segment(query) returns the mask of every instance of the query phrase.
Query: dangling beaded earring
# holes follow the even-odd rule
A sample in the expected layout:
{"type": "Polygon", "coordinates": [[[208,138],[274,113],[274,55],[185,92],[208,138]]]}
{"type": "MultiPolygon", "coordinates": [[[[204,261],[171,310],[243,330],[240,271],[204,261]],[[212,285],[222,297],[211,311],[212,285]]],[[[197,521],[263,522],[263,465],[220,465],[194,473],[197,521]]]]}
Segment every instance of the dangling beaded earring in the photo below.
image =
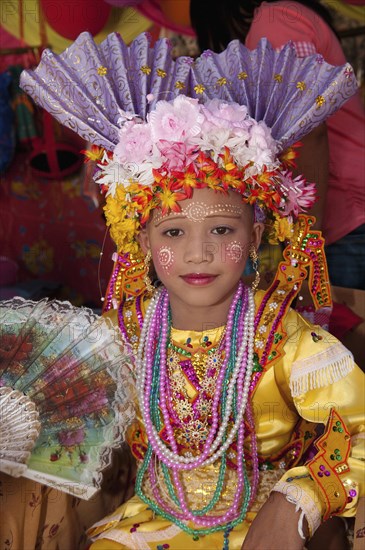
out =
{"type": "Polygon", "coordinates": [[[146,288],[148,292],[153,292],[155,289],[149,276],[150,263],[152,258],[152,254],[150,249],[149,249],[146,254],[144,260],[145,273],[143,277],[143,280],[145,284],[146,288]]]}
{"type": "Polygon", "coordinates": [[[253,244],[251,244],[249,253],[253,268],[255,272],[255,278],[253,282],[251,287],[254,293],[257,289],[260,281],[260,274],[258,268],[258,260],[259,260],[256,248],[253,244]]]}

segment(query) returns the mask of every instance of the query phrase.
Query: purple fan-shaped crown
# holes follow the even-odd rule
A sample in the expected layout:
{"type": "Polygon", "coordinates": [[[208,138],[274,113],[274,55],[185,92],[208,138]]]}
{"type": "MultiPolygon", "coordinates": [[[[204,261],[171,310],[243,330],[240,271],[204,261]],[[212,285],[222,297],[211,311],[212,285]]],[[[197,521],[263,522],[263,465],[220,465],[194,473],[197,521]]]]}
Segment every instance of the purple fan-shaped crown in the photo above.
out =
{"type": "Polygon", "coordinates": [[[266,39],[262,39],[256,49],[251,51],[237,40],[231,42],[225,51],[219,54],[206,50],[197,60],[185,56],[173,61],[169,40],[161,39],[151,49],[148,34],[141,34],[127,47],[118,33],[112,33],[98,46],[89,33],[82,33],[72,45],[59,56],[46,49],[39,65],[34,71],[28,70],[22,73],[21,86],[39,105],[47,110],[60,122],[73,130],[86,140],[111,150],[116,146],[121,121],[136,115],[144,120],[159,100],[171,100],[180,94],[198,98],[202,103],[213,97],[247,106],[249,115],[257,120],[263,120],[272,130],[272,134],[282,148],[298,140],[338,109],[358,88],[352,69],[348,64],[338,67],[328,65],[319,54],[297,59],[293,45],[289,43],[279,52],[275,51],[266,39]]]}

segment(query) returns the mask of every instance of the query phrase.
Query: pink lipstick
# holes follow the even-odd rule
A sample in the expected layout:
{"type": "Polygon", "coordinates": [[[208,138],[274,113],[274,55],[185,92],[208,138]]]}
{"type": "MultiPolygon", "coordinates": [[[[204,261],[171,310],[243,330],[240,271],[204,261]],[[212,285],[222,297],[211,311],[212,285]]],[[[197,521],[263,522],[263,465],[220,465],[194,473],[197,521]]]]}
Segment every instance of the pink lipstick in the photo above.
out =
{"type": "Polygon", "coordinates": [[[214,275],[203,273],[189,273],[189,274],[181,276],[182,279],[188,284],[198,286],[202,286],[207,285],[211,283],[216,279],[216,275],[214,275]]]}

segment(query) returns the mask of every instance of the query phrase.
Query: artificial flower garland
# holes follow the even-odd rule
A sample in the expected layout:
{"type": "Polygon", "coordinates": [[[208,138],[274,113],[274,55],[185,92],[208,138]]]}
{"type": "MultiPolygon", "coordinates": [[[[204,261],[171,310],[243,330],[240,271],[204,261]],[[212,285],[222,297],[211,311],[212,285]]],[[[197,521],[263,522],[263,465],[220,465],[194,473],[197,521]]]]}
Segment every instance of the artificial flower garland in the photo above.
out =
{"type": "Polygon", "coordinates": [[[163,213],[180,211],[179,202],[192,197],[193,189],[208,188],[225,193],[232,189],[241,194],[243,201],[263,211],[268,219],[270,228],[269,239],[271,243],[292,237],[293,222],[298,213],[312,206],[315,200],[315,185],[307,182],[300,176],[294,178],[288,168],[293,167],[296,153],[292,147],[278,157],[278,145],[265,123],[249,117],[245,106],[214,99],[201,104],[197,100],[180,95],[172,101],[157,101],[155,110],[148,114],[146,121],[121,111],[119,141],[112,153],[95,147],[85,155],[99,164],[96,179],[106,196],[105,215],[118,249],[128,253],[138,253],[139,245],[136,237],[149,218],[152,209],[160,207],[163,213]]]}

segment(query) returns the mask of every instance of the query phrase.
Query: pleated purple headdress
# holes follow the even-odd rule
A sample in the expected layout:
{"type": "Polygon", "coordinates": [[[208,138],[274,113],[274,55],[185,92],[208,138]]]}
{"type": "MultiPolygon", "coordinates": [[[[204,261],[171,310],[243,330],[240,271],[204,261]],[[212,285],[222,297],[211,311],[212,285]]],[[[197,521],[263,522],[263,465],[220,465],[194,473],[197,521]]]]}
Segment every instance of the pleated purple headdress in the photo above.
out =
{"type": "Polygon", "coordinates": [[[96,45],[90,34],[84,33],[59,56],[46,49],[38,67],[33,71],[23,71],[20,86],[42,107],[48,111],[60,122],[100,149],[93,154],[100,164],[96,178],[107,195],[106,214],[111,233],[120,251],[138,253],[137,235],[153,208],[179,210],[179,201],[190,196],[196,183],[219,190],[236,189],[245,201],[258,207],[273,221],[286,217],[291,223],[297,214],[314,202],[314,188],[302,178],[292,178],[287,149],[338,109],[358,89],[351,66],[332,67],[318,55],[297,59],[293,44],[289,43],[279,52],[275,51],[266,39],[262,39],[256,49],[251,51],[235,39],[220,55],[207,50],[197,60],[187,57],[172,60],[169,40],[161,39],[151,49],[148,34],[142,34],[127,47],[117,33],[110,34],[100,45],[96,45]]]}

